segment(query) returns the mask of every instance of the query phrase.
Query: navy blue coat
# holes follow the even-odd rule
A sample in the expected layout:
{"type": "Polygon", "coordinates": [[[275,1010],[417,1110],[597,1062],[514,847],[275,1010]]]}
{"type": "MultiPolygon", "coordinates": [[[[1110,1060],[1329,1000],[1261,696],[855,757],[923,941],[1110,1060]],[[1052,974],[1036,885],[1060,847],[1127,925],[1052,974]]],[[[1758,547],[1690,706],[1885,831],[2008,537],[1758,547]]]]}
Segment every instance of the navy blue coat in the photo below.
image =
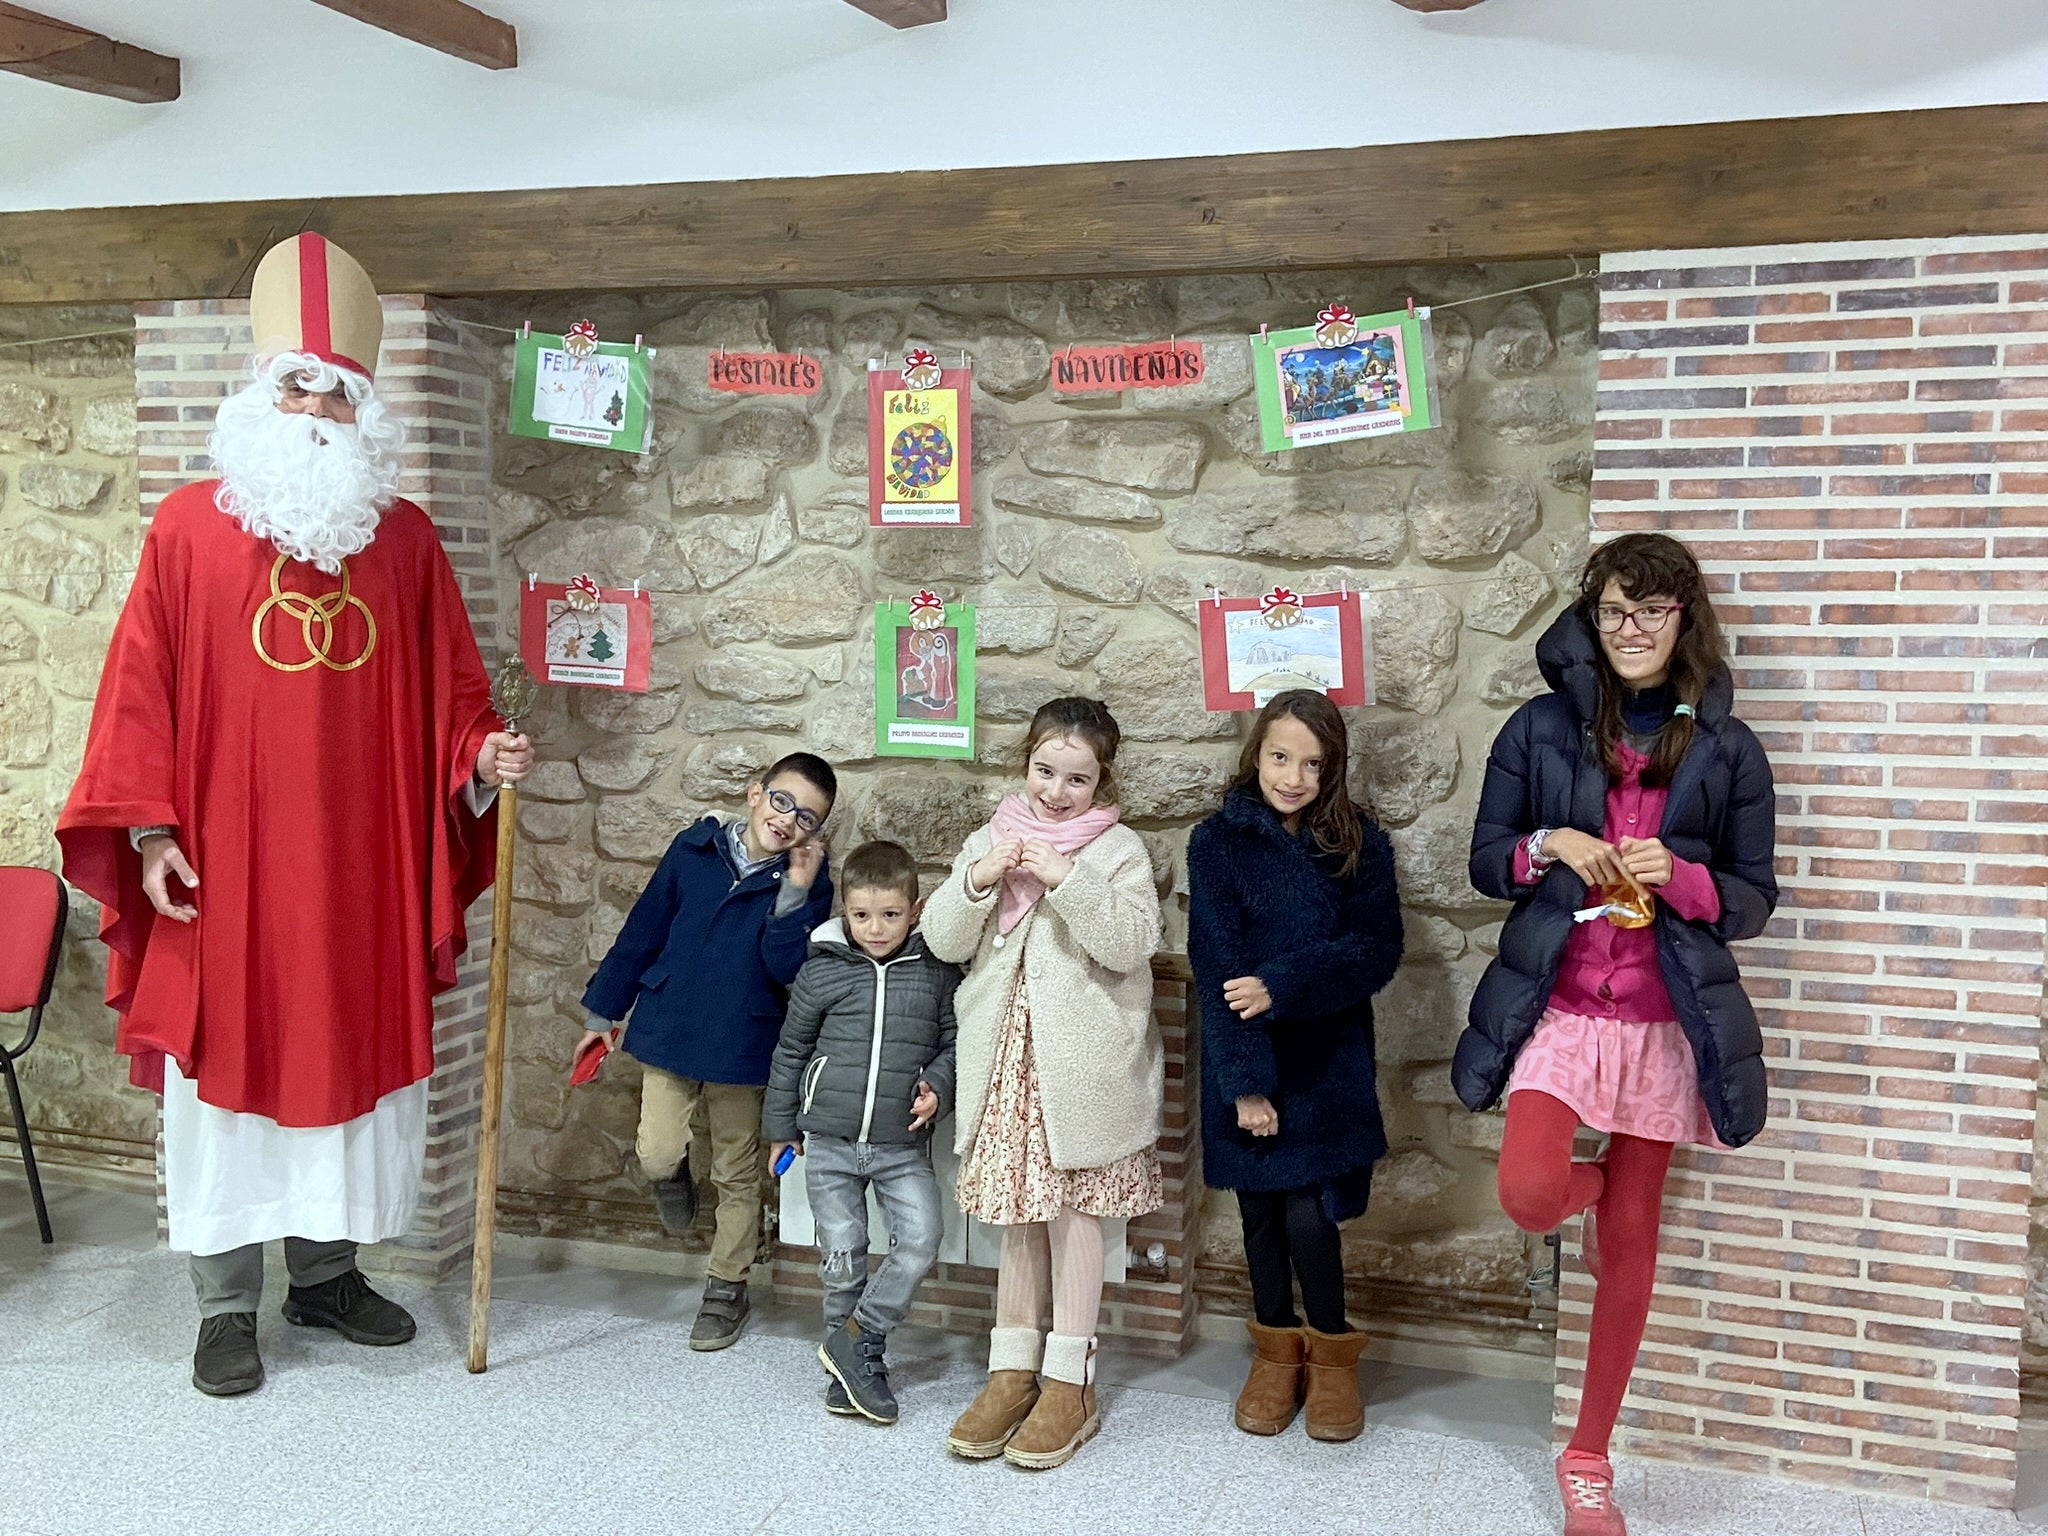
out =
{"type": "Polygon", "coordinates": [[[787,863],[782,857],[735,884],[725,826],[706,816],[674,839],[582,997],[585,1008],[606,1020],[632,1016],[622,1047],[641,1063],[692,1079],[764,1086],[784,1016],[788,987],[806,958],[810,932],[829,916],[833,899],[829,871],[821,867],[805,902],[781,917],[771,916],[787,863]]]}
{"type": "MultiPolygon", "coordinates": [[[[1453,1087],[1469,1109],[1485,1109],[1498,1099],[1551,994],[1577,909],[1590,903],[1585,882],[1560,861],[1530,890],[1513,884],[1514,846],[1539,827],[1570,827],[1602,837],[1609,780],[1591,730],[1598,703],[1597,638],[1575,607],[1562,614],[1538,642],[1536,657],[1552,692],[1525,703],[1501,730],[1492,748],[1473,835],[1469,877],[1479,892],[1516,903],[1503,928],[1498,953],[1476,989],[1453,1066],[1453,1087]]],[[[1712,680],[1697,709],[1692,743],[1673,779],[1658,837],[1673,854],[1707,867],[1720,894],[1721,915],[1712,925],[1680,918],[1664,903],[1656,905],[1655,938],[1660,972],[1695,1058],[1702,1097],[1717,1135],[1732,1147],[1749,1142],[1766,1123],[1767,1089],[1759,1025],[1727,945],[1760,934],[1776,905],[1774,785],[1768,761],[1753,733],[1730,713],[1733,686],[1725,670],[1712,680]]]]}
{"type": "Polygon", "coordinates": [[[1254,785],[1232,789],[1219,810],[1193,829],[1188,846],[1190,951],[1200,1018],[1204,1179],[1214,1188],[1263,1191],[1321,1187],[1326,1215],[1345,1220],[1363,1210],[1371,1165],[1388,1150],[1377,1094],[1371,998],[1393,978],[1402,956],[1402,926],[1391,844],[1383,831],[1368,820],[1360,860],[1351,876],[1336,875],[1341,859],[1320,852],[1306,827],[1291,836],[1254,785]],[[1261,978],[1274,1001],[1267,1014],[1241,1020],[1224,1002],[1223,983],[1246,974],[1261,978]],[[1236,1099],[1253,1093],[1269,1098],[1279,1114],[1278,1134],[1259,1138],[1237,1128],[1236,1099]]]}

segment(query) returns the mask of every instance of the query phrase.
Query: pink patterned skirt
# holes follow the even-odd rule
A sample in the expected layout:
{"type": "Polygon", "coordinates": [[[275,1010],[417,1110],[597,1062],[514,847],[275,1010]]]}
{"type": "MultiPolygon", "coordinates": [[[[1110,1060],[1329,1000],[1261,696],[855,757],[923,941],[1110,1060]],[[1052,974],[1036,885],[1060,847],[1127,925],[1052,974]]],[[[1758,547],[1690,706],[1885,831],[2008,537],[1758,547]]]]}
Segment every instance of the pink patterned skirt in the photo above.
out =
{"type": "Polygon", "coordinates": [[[1050,1222],[1063,1207],[1101,1218],[1133,1218],[1158,1209],[1163,1199],[1162,1170],[1154,1148],[1147,1148],[1094,1168],[1062,1170],[1054,1166],[1045,1129],[1041,1088],[1031,1053],[1029,1005],[1021,978],[1005,1011],[985,1105],[972,1143],[957,1173],[956,1196],[964,1213],[995,1225],[1050,1222]]]}
{"type": "Polygon", "coordinates": [[[1699,1092],[1695,1054],[1676,1021],[1641,1022],[1586,1016],[1549,1008],[1517,1058],[1507,1091],[1537,1090],[1570,1105],[1584,1125],[1601,1132],[1674,1143],[1694,1143],[1723,1150],[1699,1092]]]}

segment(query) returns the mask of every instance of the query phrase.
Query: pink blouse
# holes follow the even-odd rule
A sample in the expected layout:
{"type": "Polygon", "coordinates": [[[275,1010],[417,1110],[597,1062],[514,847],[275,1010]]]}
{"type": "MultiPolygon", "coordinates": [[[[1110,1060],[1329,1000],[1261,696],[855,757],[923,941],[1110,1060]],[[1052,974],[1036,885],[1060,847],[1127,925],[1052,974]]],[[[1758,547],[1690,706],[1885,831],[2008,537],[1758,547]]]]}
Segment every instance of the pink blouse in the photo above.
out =
{"type": "MultiPolygon", "coordinates": [[[[1642,1022],[1671,1021],[1676,1015],[1658,966],[1653,927],[1622,929],[1602,919],[1573,925],[1548,1007],[1570,1014],[1642,1022]]],[[[1607,841],[1658,836],[1669,787],[1645,788],[1640,775],[1650,759],[1623,744],[1619,748],[1625,771],[1621,779],[1609,786],[1602,837],[1607,841]]],[[[1722,912],[1718,890],[1707,867],[1673,855],[1671,880],[1653,894],[1682,919],[1715,922],[1722,912]]],[[[1519,885],[1534,885],[1539,878],[1523,843],[1514,854],[1514,876],[1519,885]]]]}

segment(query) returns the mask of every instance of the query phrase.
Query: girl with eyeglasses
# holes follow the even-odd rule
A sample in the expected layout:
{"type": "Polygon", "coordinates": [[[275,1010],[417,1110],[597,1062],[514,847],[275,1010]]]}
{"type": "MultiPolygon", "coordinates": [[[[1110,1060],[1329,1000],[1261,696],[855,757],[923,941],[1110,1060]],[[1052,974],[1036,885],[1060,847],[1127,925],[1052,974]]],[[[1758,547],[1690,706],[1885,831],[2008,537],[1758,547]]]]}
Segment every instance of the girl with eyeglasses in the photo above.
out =
{"type": "Polygon", "coordinates": [[[1482,893],[1514,902],[1455,1055],[1453,1084],[1468,1109],[1483,1110],[1508,1093],[1498,1189],[1505,1212],[1526,1231],[1548,1231],[1583,1211],[1585,1263],[1597,1286],[1577,1426],[1556,1467],[1567,1536],[1624,1536],[1607,1448],[1648,1319],[1665,1175],[1676,1143],[1735,1148],[1759,1134],[1767,1111],[1761,1032],[1727,946],[1761,933],[1776,904],[1774,790],[1770,767],[1752,731],[1734,717],[1725,648],[1699,566],[1685,546],[1663,534],[1629,534],[1600,547],[1587,563],[1577,600],[1536,644],[1549,693],[1521,706],[1492,747],[1471,846],[1470,879],[1482,893]],[[1604,1157],[1576,1163],[1571,1147],[1581,1124],[1609,1136],[1604,1157]]]}

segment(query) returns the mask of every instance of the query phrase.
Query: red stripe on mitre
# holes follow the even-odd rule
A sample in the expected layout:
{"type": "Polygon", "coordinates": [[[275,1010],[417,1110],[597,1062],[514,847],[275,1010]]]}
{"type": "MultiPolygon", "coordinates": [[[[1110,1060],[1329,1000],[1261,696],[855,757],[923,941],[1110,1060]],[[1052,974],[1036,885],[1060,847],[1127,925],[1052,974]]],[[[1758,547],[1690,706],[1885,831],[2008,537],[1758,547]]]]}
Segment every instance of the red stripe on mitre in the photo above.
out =
{"type": "MultiPolygon", "coordinates": [[[[323,235],[308,231],[299,237],[300,319],[303,350],[326,361],[339,362],[332,354],[332,337],[328,264],[328,244],[323,235]]],[[[349,364],[359,372],[368,372],[357,365],[349,364]]]]}

